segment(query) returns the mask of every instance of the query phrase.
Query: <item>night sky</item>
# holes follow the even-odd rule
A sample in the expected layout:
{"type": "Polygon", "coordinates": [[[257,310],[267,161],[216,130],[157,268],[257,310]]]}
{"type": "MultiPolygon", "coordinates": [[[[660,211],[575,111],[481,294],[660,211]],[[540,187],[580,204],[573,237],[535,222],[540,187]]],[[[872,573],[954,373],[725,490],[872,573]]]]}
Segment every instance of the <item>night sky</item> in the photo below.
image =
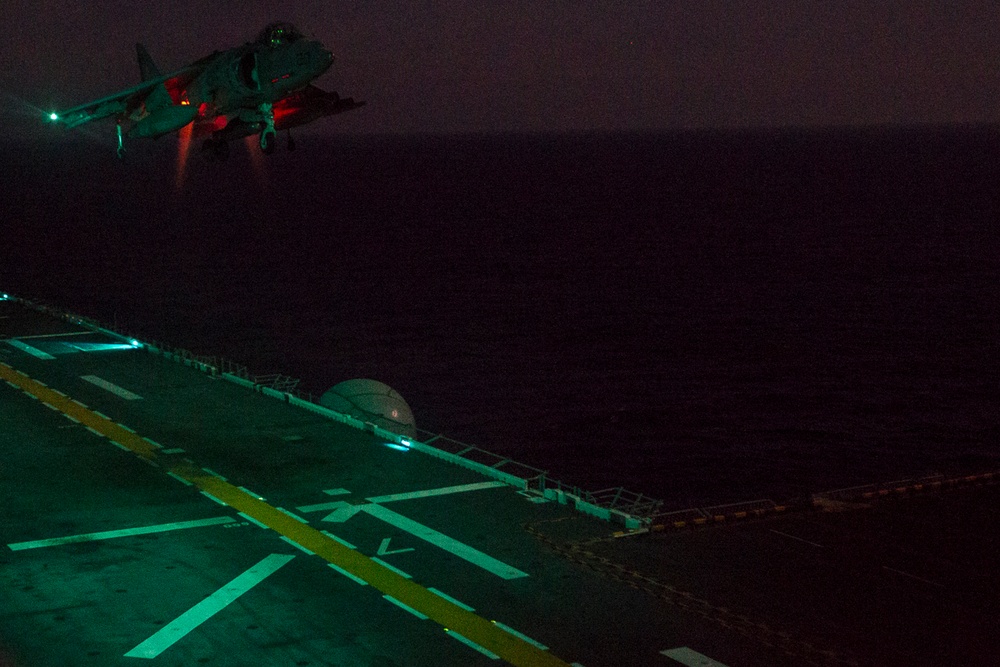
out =
{"type": "Polygon", "coordinates": [[[133,44],[142,40],[164,72],[214,51],[247,42],[271,19],[289,20],[333,49],[339,59],[319,85],[369,102],[365,109],[321,121],[323,131],[388,132],[566,131],[996,122],[1000,116],[1000,3],[990,0],[943,2],[908,0],[815,1],[811,0],[541,1],[472,2],[453,0],[397,3],[317,0],[230,3],[213,0],[176,0],[167,4],[126,0],[4,0],[6,33],[0,43],[3,135],[34,133],[33,109],[67,108],[138,82],[133,44]]]}

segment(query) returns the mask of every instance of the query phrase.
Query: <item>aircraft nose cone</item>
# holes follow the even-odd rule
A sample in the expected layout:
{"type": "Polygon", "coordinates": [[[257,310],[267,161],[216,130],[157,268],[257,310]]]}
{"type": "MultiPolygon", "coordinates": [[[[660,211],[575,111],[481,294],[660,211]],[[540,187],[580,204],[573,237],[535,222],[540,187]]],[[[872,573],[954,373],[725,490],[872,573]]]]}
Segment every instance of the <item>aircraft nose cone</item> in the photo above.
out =
{"type": "Polygon", "coordinates": [[[330,51],[324,48],[320,48],[317,60],[317,64],[321,73],[324,72],[331,67],[334,61],[334,54],[330,51]]]}

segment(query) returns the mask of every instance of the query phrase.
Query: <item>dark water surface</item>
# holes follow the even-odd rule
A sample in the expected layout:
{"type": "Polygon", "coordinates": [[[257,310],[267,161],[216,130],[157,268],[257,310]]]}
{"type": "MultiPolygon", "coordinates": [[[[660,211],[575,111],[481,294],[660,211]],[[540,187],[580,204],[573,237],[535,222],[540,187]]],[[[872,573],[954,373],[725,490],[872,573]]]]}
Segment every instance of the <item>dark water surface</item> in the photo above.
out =
{"type": "Polygon", "coordinates": [[[2,148],[0,289],[46,301],[206,355],[224,355],[262,372],[284,372],[319,393],[340,380],[371,376],[396,388],[413,407],[420,426],[487,447],[593,489],[621,484],[681,505],[790,495],[917,474],[1000,467],[1000,232],[1000,134],[986,128],[798,133],[299,139],[299,151],[253,160],[238,145],[225,167],[192,154],[181,189],[177,189],[171,140],[136,146],[122,163],[113,158],[112,142],[2,148]]]}

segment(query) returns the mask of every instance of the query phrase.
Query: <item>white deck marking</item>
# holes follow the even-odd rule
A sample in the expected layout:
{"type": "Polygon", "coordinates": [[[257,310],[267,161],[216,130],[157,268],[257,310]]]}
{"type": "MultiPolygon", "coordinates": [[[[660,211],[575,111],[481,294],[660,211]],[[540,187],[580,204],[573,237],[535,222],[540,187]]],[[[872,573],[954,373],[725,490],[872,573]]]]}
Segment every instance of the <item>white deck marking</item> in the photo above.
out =
{"type": "Polygon", "coordinates": [[[427,590],[445,599],[459,607],[471,612],[475,612],[474,608],[461,602],[454,598],[435,588],[431,587],[427,587],[427,590]]]}
{"type": "Polygon", "coordinates": [[[266,529],[270,528],[256,519],[242,512],[238,512],[239,516],[253,524],[261,528],[266,529]]]}
{"type": "Polygon", "coordinates": [[[484,482],[444,487],[433,489],[365,498],[370,502],[375,503],[383,503],[442,495],[466,492],[484,489],[508,486],[505,483],[497,481],[484,482]]]}
{"type": "Polygon", "coordinates": [[[329,537],[349,548],[349,549],[356,550],[357,548],[356,546],[345,540],[325,530],[321,530],[320,532],[329,537]]]}
{"type": "Polygon", "coordinates": [[[67,341],[58,343],[67,347],[83,353],[119,350],[134,350],[138,347],[130,344],[122,343],[98,343],[90,342],[72,343],[67,341]]]}
{"type": "Polygon", "coordinates": [[[535,646],[541,650],[548,650],[548,647],[520,632],[498,621],[493,620],[492,623],[509,633],[535,646]]]}
{"type": "Polygon", "coordinates": [[[71,336],[93,334],[96,332],[88,330],[82,330],[80,331],[75,331],[71,332],[24,336],[19,336],[18,339],[30,339],[53,338],[67,336],[71,336]]]}
{"type": "Polygon", "coordinates": [[[40,359],[49,360],[54,360],[55,357],[47,353],[32,346],[15,339],[8,339],[7,343],[12,346],[40,359]]]}
{"type": "Polygon", "coordinates": [[[411,575],[392,565],[375,556],[371,556],[370,559],[375,562],[395,572],[401,576],[407,579],[412,579],[411,575]]]}
{"type": "Polygon", "coordinates": [[[302,523],[308,524],[307,520],[297,515],[292,512],[281,507],[276,507],[277,510],[298,521],[302,523]]]}
{"type": "Polygon", "coordinates": [[[349,490],[341,488],[337,488],[335,489],[331,489],[323,490],[323,493],[333,496],[350,494],[351,492],[349,490]]]}
{"type": "Polygon", "coordinates": [[[472,648],[486,656],[497,661],[500,657],[500,656],[472,641],[457,632],[446,629],[448,635],[472,648]]]}
{"type": "Polygon", "coordinates": [[[504,579],[511,579],[529,576],[525,572],[504,563],[472,547],[377,504],[368,504],[357,507],[363,511],[379,519],[426,541],[504,579]]]}
{"type": "Polygon", "coordinates": [[[389,555],[414,551],[414,548],[406,548],[391,550],[388,548],[392,538],[384,538],[381,542],[377,554],[378,556],[389,555]]]}
{"type": "Polygon", "coordinates": [[[779,531],[772,529],[771,528],[770,532],[802,542],[806,543],[819,548],[824,548],[824,546],[820,544],[792,535],[779,531]]]}
{"type": "Polygon", "coordinates": [[[687,647],[681,647],[673,649],[660,651],[660,653],[688,667],[727,667],[727,666],[687,647]]]}
{"type": "Polygon", "coordinates": [[[193,486],[193,484],[187,480],[172,472],[168,471],[166,474],[171,477],[179,481],[187,486],[193,486]]]}
{"type": "Polygon", "coordinates": [[[126,400],[140,400],[142,397],[121,387],[94,375],[80,376],[84,380],[108,391],[126,400]]]}
{"type": "Polygon", "coordinates": [[[213,616],[294,558],[296,556],[283,554],[271,554],[259,562],[166,625],[153,635],[127,653],[125,657],[152,659],[181,639],[198,626],[213,616]]]}
{"type": "Polygon", "coordinates": [[[388,595],[383,595],[383,598],[417,617],[422,620],[427,620],[429,617],[398,600],[388,595]]]}
{"type": "Polygon", "coordinates": [[[329,502],[303,506],[297,506],[296,510],[306,513],[311,512],[338,509],[350,505],[344,501],[332,501],[329,502]]]}
{"type": "Polygon", "coordinates": [[[305,547],[300,545],[289,537],[280,534],[280,538],[308,555],[315,555],[315,553],[305,547]]]}
{"type": "Polygon", "coordinates": [[[14,551],[67,544],[162,532],[206,526],[232,523],[236,520],[231,517],[215,517],[213,518],[169,523],[126,529],[84,534],[41,540],[8,544],[9,548],[14,551]]]}
{"type": "Polygon", "coordinates": [[[338,510],[334,510],[321,519],[321,521],[331,521],[334,523],[343,523],[362,510],[360,505],[349,505],[345,503],[346,507],[342,507],[338,510]]]}
{"type": "Polygon", "coordinates": [[[218,498],[204,491],[200,491],[200,493],[218,504],[227,507],[229,506],[224,502],[218,498]]]}
{"type": "Polygon", "coordinates": [[[368,586],[367,582],[351,573],[332,563],[328,563],[328,566],[345,576],[359,584],[363,586],[368,586]]]}
{"type": "Polygon", "coordinates": [[[360,505],[353,505],[344,501],[333,501],[335,502],[324,503],[313,505],[295,507],[299,512],[308,512],[334,509],[320,520],[341,523],[346,521],[362,509],[360,505]]]}
{"type": "Polygon", "coordinates": [[[185,451],[184,449],[180,448],[170,448],[172,449],[167,449],[161,450],[163,454],[175,454],[184,453],[185,451]]]}

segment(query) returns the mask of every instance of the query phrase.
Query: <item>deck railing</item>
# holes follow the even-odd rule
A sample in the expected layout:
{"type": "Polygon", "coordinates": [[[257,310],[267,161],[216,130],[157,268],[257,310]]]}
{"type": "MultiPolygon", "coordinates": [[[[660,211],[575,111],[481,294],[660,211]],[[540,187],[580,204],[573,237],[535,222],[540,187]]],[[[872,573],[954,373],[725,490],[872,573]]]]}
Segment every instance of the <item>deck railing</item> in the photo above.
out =
{"type": "Polygon", "coordinates": [[[1000,481],[1000,470],[976,474],[947,477],[939,474],[880,483],[855,486],[813,494],[805,503],[777,504],[769,498],[719,505],[662,511],[663,501],[619,487],[590,491],[549,477],[546,471],[449,437],[417,429],[425,441],[412,441],[367,422],[319,406],[317,396],[298,388],[299,380],[280,374],[253,374],[247,366],[219,356],[204,356],[157,341],[145,341],[135,334],[40,302],[0,293],[0,300],[12,300],[43,313],[113,337],[127,343],[211,374],[227,378],[354,427],[366,430],[380,436],[405,442],[407,446],[458,465],[473,469],[540,497],[572,505],[581,512],[625,524],[629,528],[644,532],[650,527],[703,525],[757,516],[763,516],[797,507],[820,507],[951,487],[1000,481]]]}
{"type": "MultiPolygon", "coordinates": [[[[582,512],[622,523],[631,528],[637,528],[650,522],[663,502],[619,487],[591,492],[549,477],[546,471],[447,436],[417,429],[425,441],[415,442],[404,439],[411,448],[464,467],[470,468],[536,495],[572,505],[582,512]]],[[[270,395],[290,400],[314,412],[328,415],[344,423],[380,434],[384,429],[318,405],[318,396],[299,389],[300,380],[279,373],[255,374],[247,366],[219,356],[205,356],[159,341],[144,339],[137,334],[39,302],[7,295],[7,299],[14,300],[30,308],[116,338],[134,346],[213,375],[236,380],[270,395]]],[[[385,435],[397,438],[402,437],[385,431],[385,435]]]]}

